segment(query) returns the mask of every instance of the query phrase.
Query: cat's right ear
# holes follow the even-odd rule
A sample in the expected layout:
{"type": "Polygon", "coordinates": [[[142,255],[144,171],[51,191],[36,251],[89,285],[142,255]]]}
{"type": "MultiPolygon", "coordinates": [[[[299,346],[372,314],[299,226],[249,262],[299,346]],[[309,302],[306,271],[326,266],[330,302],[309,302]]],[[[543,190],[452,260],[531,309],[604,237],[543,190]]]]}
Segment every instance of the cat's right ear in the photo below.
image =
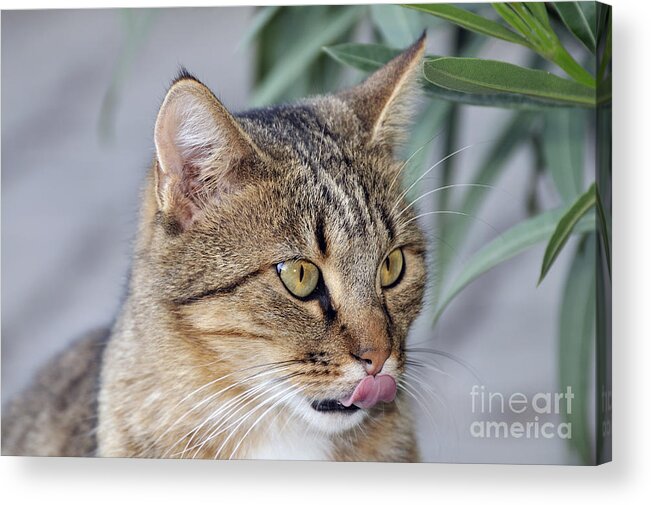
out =
{"type": "Polygon", "coordinates": [[[177,231],[184,231],[198,218],[207,204],[218,200],[237,185],[242,163],[252,163],[261,156],[254,143],[234,118],[207,87],[186,72],[182,72],[181,76],[173,83],[164,100],[157,117],[155,128],[156,166],[155,175],[158,206],[170,228],[177,231]]]}
{"type": "Polygon", "coordinates": [[[367,141],[372,144],[387,146],[392,149],[406,138],[415,102],[420,95],[418,81],[422,66],[423,55],[425,51],[426,33],[424,32],[418,40],[403,52],[368,77],[363,83],[338,94],[350,107],[360,121],[367,135],[367,141]]]}

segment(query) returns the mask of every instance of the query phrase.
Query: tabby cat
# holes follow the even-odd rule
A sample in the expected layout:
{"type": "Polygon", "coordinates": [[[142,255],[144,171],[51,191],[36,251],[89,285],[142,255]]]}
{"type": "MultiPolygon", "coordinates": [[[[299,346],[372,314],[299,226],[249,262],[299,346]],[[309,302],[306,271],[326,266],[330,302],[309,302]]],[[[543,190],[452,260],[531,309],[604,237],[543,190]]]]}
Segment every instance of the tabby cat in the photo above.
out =
{"type": "Polygon", "coordinates": [[[12,405],[3,420],[3,454],[141,457],[311,459],[358,461],[417,461],[418,453],[408,401],[401,387],[406,359],[404,346],[408,330],[421,309],[425,280],[425,240],[401,194],[400,173],[405,164],[395,159],[395,148],[405,134],[424,49],[424,37],[357,86],[336,94],[313,97],[297,103],[231,114],[203,84],[184,71],[172,84],[159,111],[154,132],[156,155],[146,181],[128,295],[110,335],[100,332],[83,339],[54,360],[12,405]]]}

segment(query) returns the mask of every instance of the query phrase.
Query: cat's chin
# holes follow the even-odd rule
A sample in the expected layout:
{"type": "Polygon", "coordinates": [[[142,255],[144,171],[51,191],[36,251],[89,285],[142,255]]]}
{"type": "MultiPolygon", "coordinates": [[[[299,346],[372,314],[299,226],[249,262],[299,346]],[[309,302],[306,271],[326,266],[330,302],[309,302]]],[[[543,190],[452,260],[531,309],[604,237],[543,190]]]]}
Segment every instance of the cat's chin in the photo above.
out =
{"type": "Polygon", "coordinates": [[[320,432],[333,435],[344,432],[353,428],[361,423],[367,415],[366,411],[355,406],[345,407],[334,400],[311,400],[304,398],[294,398],[291,402],[293,408],[299,417],[300,416],[308,426],[320,432]]]}

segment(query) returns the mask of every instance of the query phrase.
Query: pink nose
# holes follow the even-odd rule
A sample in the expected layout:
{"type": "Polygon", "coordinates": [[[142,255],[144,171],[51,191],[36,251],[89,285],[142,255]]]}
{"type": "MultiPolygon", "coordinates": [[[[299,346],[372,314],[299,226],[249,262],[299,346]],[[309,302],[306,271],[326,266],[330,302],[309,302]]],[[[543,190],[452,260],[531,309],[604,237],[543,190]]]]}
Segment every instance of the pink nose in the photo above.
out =
{"type": "Polygon", "coordinates": [[[381,371],[384,364],[390,355],[390,351],[385,349],[370,349],[368,350],[363,350],[359,355],[353,354],[356,359],[362,363],[368,375],[376,376],[381,371]]]}

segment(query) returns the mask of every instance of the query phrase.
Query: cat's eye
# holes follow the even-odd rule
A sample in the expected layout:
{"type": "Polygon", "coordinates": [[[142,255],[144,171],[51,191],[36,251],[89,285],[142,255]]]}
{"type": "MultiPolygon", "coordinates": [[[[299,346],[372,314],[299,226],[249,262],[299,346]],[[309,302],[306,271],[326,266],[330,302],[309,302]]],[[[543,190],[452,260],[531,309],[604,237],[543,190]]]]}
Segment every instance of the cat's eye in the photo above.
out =
{"type": "Polygon", "coordinates": [[[277,269],[280,279],[289,291],[294,295],[300,298],[304,298],[313,293],[317,286],[320,275],[318,267],[312,263],[306,260],[298,259],[300,260],[291,260],[277,264],[277,269]]]}
{"type": "Polygon", "coordinates": [[[382,287],[389,287],[395,284],[399,279],[404,267],[404,258],[401,248],[396,248],[385,258],[380,267],[380,282],[382,287]]]}

